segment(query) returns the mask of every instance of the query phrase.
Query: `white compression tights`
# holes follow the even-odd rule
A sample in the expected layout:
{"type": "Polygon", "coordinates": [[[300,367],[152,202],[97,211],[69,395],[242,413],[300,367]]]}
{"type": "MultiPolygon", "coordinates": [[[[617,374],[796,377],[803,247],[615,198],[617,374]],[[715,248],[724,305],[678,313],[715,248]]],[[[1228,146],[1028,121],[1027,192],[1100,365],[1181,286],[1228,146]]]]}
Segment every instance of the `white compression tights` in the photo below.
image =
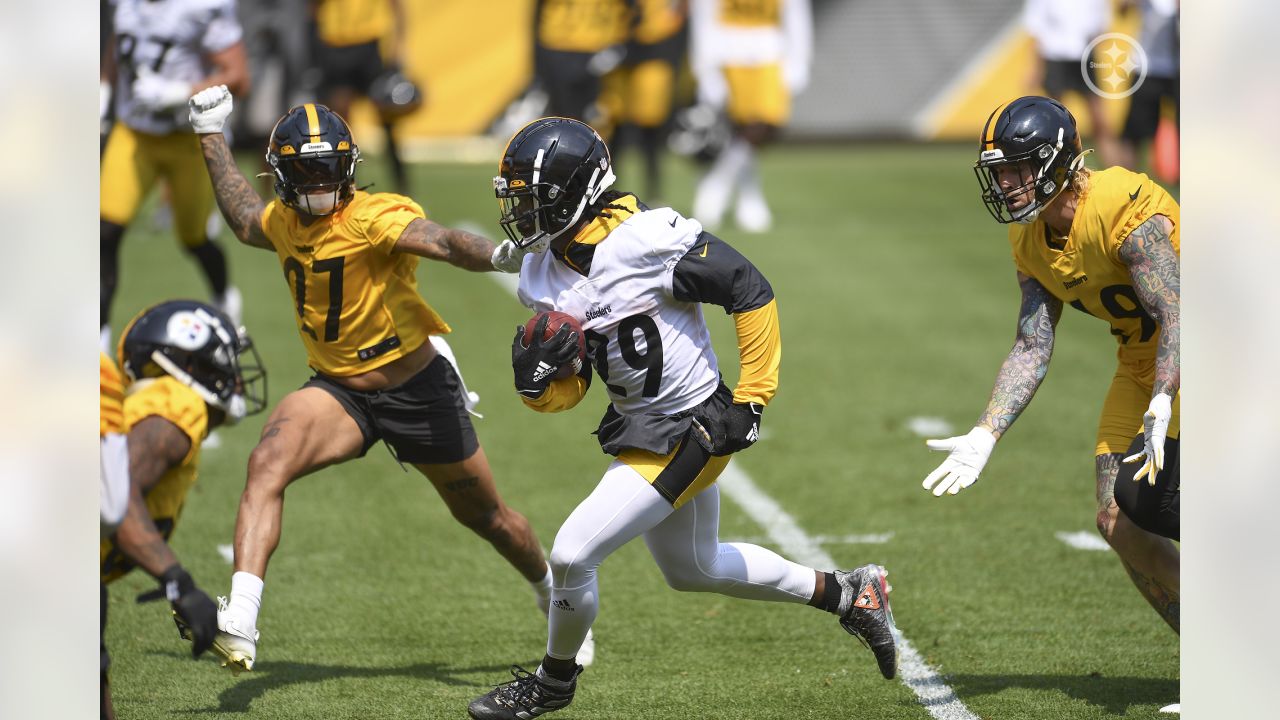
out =
{"type": "Polygon", "coordinates": [[[676,590],[711,592],[747,599],[797,603],[808,603],[815,589],[815,570],[787,560],[766,548],[744,543],[719,543],[719,489],[713,484],[677,510],[634,470],[617,461],[611,464],[595,490],[572,512],[557,534],[549,559],[553,578],[552,606],[549,615],[548,655],[562,659],[574,658],[598,612],[597,568],[606,556],[641,534],[669,585],[676,590]]]}

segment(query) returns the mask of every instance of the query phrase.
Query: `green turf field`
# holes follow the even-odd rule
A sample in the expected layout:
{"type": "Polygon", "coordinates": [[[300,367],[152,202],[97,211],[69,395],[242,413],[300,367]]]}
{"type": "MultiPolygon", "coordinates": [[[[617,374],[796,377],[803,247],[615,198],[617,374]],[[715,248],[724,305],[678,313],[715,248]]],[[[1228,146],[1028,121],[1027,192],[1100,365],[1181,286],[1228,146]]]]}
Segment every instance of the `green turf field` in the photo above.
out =
{"type": "MultiPolygon", "coordinates": [[[[1060,326],[1055,363],[1037,400],[998,449],[979,484],[957,497],[934,499],[919,483],[940,461],[907,426],[915,416],[943,417],[961,434],[977,419],[1013,334],[1018,295],[1006,239],[978,201],[970,147],[868,146],[785,147],[763,158],[776,229],[764,237],[720,232],[764,270],[778,295],[785,350],[780,392],[764,416],[765,439],[734,461],[811,536],[893,533],[887,544],[827,543],[822,548],[844,568],[875,561],[890,568],[897,625],[973,714],[987,719],[1159,718],[1158,707],[1178,700],[1178,640],[1135,591],[1112,553],[1068,548],[1054,533],[1094,530],[1093,449],[1096,417],[1114,368],[1114,342],[1102,322],[1068,310],[1060,326]]],[[[136,606],[131,599],[153,583],[140,572],[112,585],[108,634],[115,703],[120,718],[461,718],[468,700],[504,678],[513,661],[533,669],[545,648],[545,624],[524,581],[483,542],[455,523],[424,478],[401,470],[380,445],[366,458],[302,479],[287,494],[283,540],[266,578],[257,669],[235,680],[208,656],[194,663],[160,603],[136,606]]],[[[575,703],[556,718],[930,718],[909,687],[879,678],[872,657],[829,616],[808,608],[670,591],[639,541],[620,550],[602,566],[596,664],[582,677],[575,703]]],[[[511,387],[509,338],[528,313],[491,278],[423,261],[419,289],[456,329],[450,340],[486,418],[476,424],[505,499],[528,516],[548,548],[560,523],[593,486],[607,462],[591,434],[608,400],[598,387],[572,412],[548,417],[523,409],[511,387]]],[[[211,595],[228,593],[231,570],[217,546],[230,543],[246,459],[266,415],[218,432],[220,447],[209,449],[172,544],[186,566],[211,595]]],[[[291,299],[275,255],[239,246],[227,234],[233,280],[246,296],[245,321],[267,364],[272,403],[308,378],[291,299]]],[[[149,209],[126,235],[114,328],[147,304],[173,297],[208,297],[197,272],[168,233],[152,228],[149,209]]],[[[437,222],[474,222],[499,237],[489,166],[418,166],[414,194],[437,222]]],[[[721,537],[771,543],[763,530],[726,497],[721,537]]],[[[707,312],[729,382],[737,375],[732,323],[713,307],[707,312]]],[[[696,169],[672,162],[668,195],[687,211],[696,169]]],[[[386,188],[379,164],[362,165],[362,179],[386,188]]],[[[622,168],[623,184],[637,178],[635,164],[622,168]]]]}

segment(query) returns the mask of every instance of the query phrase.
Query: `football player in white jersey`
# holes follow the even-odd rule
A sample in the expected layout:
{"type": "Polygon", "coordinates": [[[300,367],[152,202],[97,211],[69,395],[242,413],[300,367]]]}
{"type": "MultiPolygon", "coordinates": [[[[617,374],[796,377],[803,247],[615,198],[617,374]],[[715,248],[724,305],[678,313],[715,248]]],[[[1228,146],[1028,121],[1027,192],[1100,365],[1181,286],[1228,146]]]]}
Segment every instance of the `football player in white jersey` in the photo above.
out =
{"type": "Polygon", "coordinates": [[[790,118],[791,98],[808,86],[812,53],[812,14],[809,0],[692,0],[690,7],[691,43],[690,65],[697,79],[699,104],[724,110],[733,126],[734,136],[699,183],[694,198],[694,214],[711,229],[718,227],[734,192],[738,193],[734,218],[739,228],[748,232],[766,232],[773,222],[756,167],[755,155],[759,148],[771,142],[790,118]]]}
{"type": "Polygon", "coordinates": [[[851,571],[823,572],[791,562],[760,546],[718,540],[719,492],[714,482],[732,455],[757,441],[762,411],[776,391],[781,351],[777,310],[771,285],[743,255],[670,208],[648,209],[632,194],[608,190],[615,179],[606,143],[588,125],[567,118],[542,118],[526,126],[509,141],[494,183],[503,210],[501,223],[514,244],[529,251],[520,270],[519,300],[534,311],[562,311],[581,321],[590,361],[576,374],[556,380],[551,369],[573,364],[580,344],[568,324],[543,342],[544,319],[526,347],[519,328],[513,346],[514,383],[525,404],[541,413],[568,410],[582,399],[596,370],[612,401],[596,431],[603,451],[614,457],[594,491],[573,511],[558,532],[550,557],[553,585],[546,656],[533,674],[513,665],[515,679],[472,701],[468,713],[478,720],[528,718],[569,705],[582,667],[574,659],[598,611],[597,568],[606,556],[641,535],[671,588],[684,591],[714,592],[739,598],[811,605],[839,616],[842,627],[870,645],[885,678],[896,676],[897,651],[884,568],[870,564],[851,571]],[[719,305],[734,316],[741,356],[740,380],[733,391],[722,383],[701,303],[719,305]]]}
{"type": "Polygon", "coordinates": [[[119,276],[119,249],[126,227],[131,223],[156,181],[163,178],[170,192],[175,230],[186,251],[196,260],[211,289],[213,302],[239,324],[241,313],[241,293],[229,283],[225,253],[214,240],[217,230],[212,189],[206,177],[200,145],[187,120],[187,98],[203,88],[226,84],[237,96],[248,92],[250,79],[235,0],[112,0],[113,35],[102,64],[104,116],[113,106],[115,121],[106,142],[100,165],[100,319],[104,347],[110,346],[110,310],[119,276]]]}

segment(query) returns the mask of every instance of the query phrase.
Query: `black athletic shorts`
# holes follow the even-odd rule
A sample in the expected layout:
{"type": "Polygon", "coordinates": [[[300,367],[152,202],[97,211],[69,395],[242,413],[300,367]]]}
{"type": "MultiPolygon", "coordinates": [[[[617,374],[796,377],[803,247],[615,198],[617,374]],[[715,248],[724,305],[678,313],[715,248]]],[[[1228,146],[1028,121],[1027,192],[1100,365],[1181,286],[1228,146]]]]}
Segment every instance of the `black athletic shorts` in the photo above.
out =
{"type": "Polygon", "coordinates": [[[350,88],[363,95],[367,95],[375,79],[386,71],[377,40],[368,43],[346,46],[331,46],[320,42],[317,46],[317,61],[322,74],[321,89],[325,95],[339,88],[350,88]]]}
{"type": "Polygon", "coordinates": [[[548,96],[547,114],[580,119],[585,119],[593,112],[592,108],[598,99],[601,91],[601,79],[589,70],[588,65],[594,53],[552,50],[538,46],[535,51],[535,72],[548,96]]]}
{"type": "Polygon", "coordinates": [[[322,388],[336,399],[360,428],[365,440],[359,456],[363,456],[379,440],[385,441],[399,462],[414,464],[435,464],[459,462],[472,456],[480,445],[464,404],[459,377],[451,363],[442,355],[438,355],[427,367],[401,385],[383,390],[366,392],[349,389],[330,377],[317,372],[303,387],[322,388]]]}
{"type": "MultiPolygon", "coordinates": [[[[1134,477],[1142,462],[1121,463],[1114,490],[1116,501],[1121,511],[1135,524],[1148,531],[1175,540],[1180,540],[1180,456],[1178,439],[1167,439],[1165,443],[1165,467],[1157,474],[1155,486],[1149,485],[1145,477],[1135,482],[1134,477]]],[[[1126,457],[1142,451],[1145,437],[1139,434],[1130,445],[1126,457]]]]}
{"type": "MultiPolygon", "coordinates": [[[[1079,61],[1067,61],[1045,60],[1043,85],[1048,95],[1060,98],[1065,92],[1073,90],[1087,97],[1092,92],[1085,81],[1081,73],[1081,66],[1079,61]]],[[[1095,68],[1089,68],[1090,77],[1097,86],[1097,73],[1095,68]]]]}
{"type": "Polygon", "coordinates": [[[1154,138],[1160,119],[1162,99],[1166,98],[1170,99],[1175,109],[1175,122],[1179,103],[1179,80],[1175,78],[1154,77],[1148,76],[1130,98],[1130,106],[1122,132],[1122,137],[1126,140],[1136,143],[1154,138]]]}

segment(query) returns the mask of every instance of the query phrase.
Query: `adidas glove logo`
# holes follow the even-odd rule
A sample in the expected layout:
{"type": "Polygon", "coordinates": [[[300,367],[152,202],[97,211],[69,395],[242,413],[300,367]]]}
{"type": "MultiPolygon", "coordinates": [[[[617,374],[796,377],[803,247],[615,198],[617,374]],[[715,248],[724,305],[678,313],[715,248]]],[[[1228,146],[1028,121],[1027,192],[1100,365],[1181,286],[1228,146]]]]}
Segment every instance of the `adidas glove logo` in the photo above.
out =
{"type": "Polygon", "coordinates": [[[555,372],[555,368],[543,361],[539,361],[538,365],[534,372],[533,377],[533,382],[539,382],[555,372]]]}
{"type": "Polygon", "coordinates": [[[750,442],[756,442],[759,438],[758,428],[758,424],[753,424],[746,436],[746,440],[750,442]]]}

